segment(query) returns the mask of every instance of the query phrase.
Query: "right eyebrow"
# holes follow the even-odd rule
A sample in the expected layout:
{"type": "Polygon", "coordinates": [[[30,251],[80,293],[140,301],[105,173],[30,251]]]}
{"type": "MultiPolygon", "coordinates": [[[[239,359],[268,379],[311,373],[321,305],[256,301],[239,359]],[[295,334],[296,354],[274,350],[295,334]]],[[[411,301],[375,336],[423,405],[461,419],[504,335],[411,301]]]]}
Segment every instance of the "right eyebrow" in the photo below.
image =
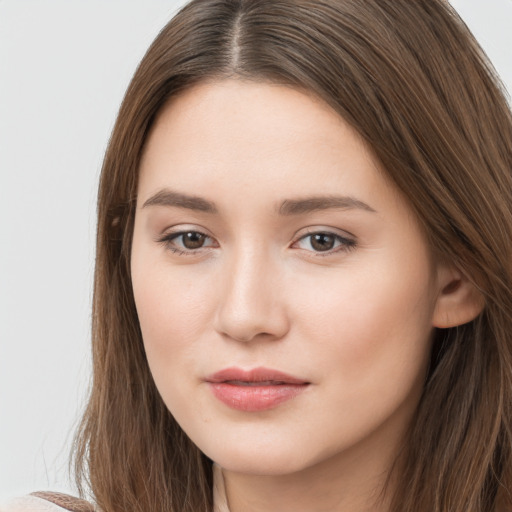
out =
{"type": "Polygon", "coordinates": [[[142,209],[151,206],[161,206],[185,208],[206,213],[214,214],[218,213],[218,210],[214,203],[202,198],[173,191],[166,189],[162,189],[144,202],[142,209]]]}

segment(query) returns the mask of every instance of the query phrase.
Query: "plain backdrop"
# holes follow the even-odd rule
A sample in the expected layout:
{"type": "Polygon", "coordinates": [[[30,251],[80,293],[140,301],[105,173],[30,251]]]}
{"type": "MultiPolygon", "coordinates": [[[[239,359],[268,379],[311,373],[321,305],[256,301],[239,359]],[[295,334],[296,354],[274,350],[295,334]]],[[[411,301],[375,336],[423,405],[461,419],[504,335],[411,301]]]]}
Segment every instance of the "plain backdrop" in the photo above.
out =
{"type": "MultiPolygon", "coordinates": [[[[185,1],[139,0],[0,0],[0,500],[36,490],[50,489],[74,493],[74,488],[67,475],[67,463],[73,430],[84,404],[90,373],[89,351],[91,286],[93,274],[96,188],[103,154],[124,91],[138,62],[159,30],[185,1]]],[[[481,43],[511,92],[512,86],[512,0],[453,0],[453,4],[481,43]]]]}

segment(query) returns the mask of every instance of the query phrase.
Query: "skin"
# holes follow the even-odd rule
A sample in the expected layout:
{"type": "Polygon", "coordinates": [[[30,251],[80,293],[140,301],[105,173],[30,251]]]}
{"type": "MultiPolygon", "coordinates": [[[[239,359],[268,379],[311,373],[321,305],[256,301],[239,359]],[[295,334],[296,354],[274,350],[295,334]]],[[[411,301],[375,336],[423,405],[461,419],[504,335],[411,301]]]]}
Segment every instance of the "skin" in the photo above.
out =
{"type": "Polygon", "coordinates": [[[387,510],[387,499],[379,494],[419,400],[426,373],[436,317],[447,317],[439,303],[450,273],[432,257],[418,223],[405,200],[390,183],[370,150],[351,127],[326,105],[307,94],[282,86],[230,79],[197,85],[166,104],[151,131],[141,165],[131,262],[134,294],[149,365],[162,398],[184,430],[203,452],[222,467],[231,511],[342,511],[387,510]],[[272,409],[258,412],[235,411],[214,397],[205,377],[232,365],[246,369],[262,366],[279,370],[310,382],[304,393],[272,409]],[[341,196],[353,199],[350,205],[279,215],[281,203],[313,196],[341,196]],[[162,203],[162,190],[198,197],[215,204],[215,213],[162,203]],[[203,247],[187,249],[183,237],[169,238],[179,232],[199,232],[205,235],[203,247]],[[319,252],[308,233],[332,233],[333,249],[319,252]]]}

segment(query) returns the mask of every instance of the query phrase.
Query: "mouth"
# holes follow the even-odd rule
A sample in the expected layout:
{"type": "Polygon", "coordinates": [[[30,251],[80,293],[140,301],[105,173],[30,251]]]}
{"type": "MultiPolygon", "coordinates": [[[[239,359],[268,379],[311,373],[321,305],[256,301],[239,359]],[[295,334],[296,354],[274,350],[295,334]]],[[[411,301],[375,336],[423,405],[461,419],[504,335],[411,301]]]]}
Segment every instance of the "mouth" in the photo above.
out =
{"type": "Polygon", "coordinates": [[[286,383],[282,381],[251,381],[231,380],[227,380],[222,383],[229,384],[236,386],[266,386],[285,385],[286,383]]]}
{"type": "Polygon", "coordinates": [[[294,398],[301,393],[309,386],[310,382],[276,370],[260,367],[248,371],[237,368],[227,368],[208,377],[206,381],[215,397],[230,408],[246,412],[256,412],[274,408],[283,403],[294,398]]]}

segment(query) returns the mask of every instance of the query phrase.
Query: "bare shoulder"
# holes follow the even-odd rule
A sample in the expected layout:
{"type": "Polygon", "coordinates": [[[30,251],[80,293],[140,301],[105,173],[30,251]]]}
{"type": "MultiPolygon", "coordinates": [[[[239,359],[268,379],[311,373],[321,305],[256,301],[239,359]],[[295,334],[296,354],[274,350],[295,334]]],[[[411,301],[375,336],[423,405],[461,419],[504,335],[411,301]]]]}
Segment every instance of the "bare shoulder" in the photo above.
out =
{"type": "Polygon", "coordinates": [[[29,495],[13,499],[0,508],[0,512],[63,512],[67,511],[72,512],[96,512],[95,507],[87,501],[65,494],[53,492],[36,492],[29,495]]]}

